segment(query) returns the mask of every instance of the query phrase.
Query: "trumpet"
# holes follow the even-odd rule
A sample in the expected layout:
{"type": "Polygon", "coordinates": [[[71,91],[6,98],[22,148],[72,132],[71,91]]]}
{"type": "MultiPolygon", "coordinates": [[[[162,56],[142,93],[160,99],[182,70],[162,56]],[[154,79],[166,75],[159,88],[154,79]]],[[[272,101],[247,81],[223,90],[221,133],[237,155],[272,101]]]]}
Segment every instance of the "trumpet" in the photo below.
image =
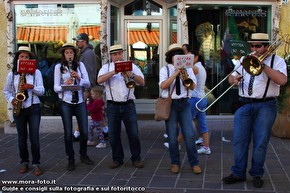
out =
{"type": "Polygon", "coordinates": [[[253,76],[257,76],[261,74],[264,67],[263,66],[263,60],[276,51],[284,42],[279,39],[278,40],[268,47],[268,49],[265,53],[258,57],[252,56],[254,55],[249,55],[245,56],[241,64],[237,67],[223,79],[215,86],[200,99],[195,105],[195,106],[200,112],[204,112],[206,111],[214,104],[226,93],[234,86],[236,85],[234,84],[233,84],[230,86],[218,97],[209,105],[204,109],[200,109],[198,106],[199,103],[210,94],[221,84],[226,80],[227,80],[230,75],[238,68],[242,65],[246,72],[253,76]]]}
{"type": "Polygon", "coordinates": [[[126,87],[130,89],[135,87],[136,85],[135,81],[130,77],[126,74],[126,72],[123,73],[125,73],[124,78],[124,81],[126,85],[126,87]]]}
{"type": "Polygon", "coordinates": [[[27,96],[26,98],[25,90],[24,92],[21,88],[21,85],[25,83],[25,75],[23,72],[20,76],[18,87],[18,91],[15,96],[16,101],[16,105],[15,103],[13,110],[13,114],[14,116],[18,116],[20,113],[22,106],[22,102],[26,100],[27,96]]]}
{"type": "Polygon", "coordinates": [[[192,83],[193,85],[193,80],[191,79],[190,78],[185,68],[181,68],[180,71],[182,82],[184,87],[185,86],[187,88],[191,87],[192,83]]]}

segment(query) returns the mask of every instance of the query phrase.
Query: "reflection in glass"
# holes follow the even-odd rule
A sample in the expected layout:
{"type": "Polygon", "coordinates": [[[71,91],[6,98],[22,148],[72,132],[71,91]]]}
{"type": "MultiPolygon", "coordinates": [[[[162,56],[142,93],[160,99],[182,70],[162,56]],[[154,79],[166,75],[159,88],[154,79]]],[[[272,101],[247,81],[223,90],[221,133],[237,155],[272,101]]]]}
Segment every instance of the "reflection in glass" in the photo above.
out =
{"type": "Polygon", "coordinates": [[[119,8],[115,7],[116,6],[111,6],[111,16],[110,31],[111,43],[110,41],[111,45],[113,45],[119,43],[119,31],[120,33],[119,28],[120,30],[119,23],[120,23],[119,20],[120,19],[119,16],[119,8]]]}
{"type": "Polygon", "coordinates": [[[58,115],[57,105],[58,97],[53,90],[53,80],[54,66],[60,61],[61,56],[58,50],[65,42],[74,42],[73,39],[77,34],[84,33],[88,34],[90,42],[93,46],[96,52],[98,52],[97,45],[99,45],[100,39],[100,21],[101,15],[100,4],[29,4],[23,5],[19,4],[14,6],[15,16],[15,30],[17,47],[23,45],[29,45],[37,60],[37,67],[41,72],[43,77],[45,89],[45,94],[40,97],[42,108],[42,115],[58,115]]]}
{"type": "Polygon", "coordinates": [[[160,43],[160,35],[159,31],[160,25],[159,23],[147,23],[143,22],[137,23],[131,23],[127,22],[127,33],[128,41],[127,49],[128,59],[133,61],[141,70],[144,75],[145,79],[145,87],[135,87],[135,95],[137,99],[156,99],[159,94],[158,81],[159,63],[158,46],[160,43]]]}
{"type": "MultiPolygon", "coordinates": [[[[186,13],[188,21],[188,25],[189,43],[193,49],[198,51],[204,56],[207,74],[207,79],[206,86],[211,89],[215,86],[237,66],[239,65],[239,59],[250,52],[250,49],[247,42],[251,36],[252,33],[259,32],[271,34],[271,12],[271,6],[251,5],[203,5],[189,4],[187,6],[186,13]]],[[[233,88],[221,98],[221,100],[210,108],[207,112],[209,114],[231,114],[231,109],[232,107],[238,99],[238,90],[233,88]]],[[[214,96],[218,97],[230,86],[226,80],[220,87],[213,92],[214,96]]],[[[174,11],[169,10],[173,14],[174,11]]]]}
{"type": "Polygon", "coordinates": [[[177,43],[177,6],[176,6],[169,8],[169,10],[168,14],[169,14],[168,21],[169,27],[168,25],[169,29],[169,36],[168,34],[169,40],[168,39],[169,45],[175,43],[177,43]]]}
{"type": "Polygon", "coordinates": [[[151,0],[145,0],[147,1],[141,0],[136,0],[132,2],[125,6],[125,15],[143,16],[150,15],[162,15],[162,6],[151,0]]]}

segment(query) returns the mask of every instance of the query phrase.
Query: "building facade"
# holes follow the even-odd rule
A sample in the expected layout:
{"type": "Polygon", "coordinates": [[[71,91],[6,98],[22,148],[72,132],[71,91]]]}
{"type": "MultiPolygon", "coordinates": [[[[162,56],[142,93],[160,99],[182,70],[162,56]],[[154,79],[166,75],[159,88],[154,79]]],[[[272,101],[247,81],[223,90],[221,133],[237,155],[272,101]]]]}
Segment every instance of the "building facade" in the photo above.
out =
{"type": "MultiPolygon", "coordinates": [[[[261,32],[270,34],[273,40],[277,39],[280,33],[285,34],[290,32],[287,22],[290,16],[288,13],[290,9],[288,1],[277,0],[257,1],[242,1],[176,0],[130,0],[126,1],[116,0],[87,0],[83,1],[71,0],[57,1],[37,0],[33,1],[15,0],[6,0],[1,2],[0,21],[2,27],[0,31],[1,35],[1,58],[0,65],[2,69],[0,78],[2,90],[8,72],[11,67],[13,54],[18,46],[29,45],[37,58],[37,67],[42,73],[46,90],[45,94],[41,98],[43,116],[57,116],[57,97],[53,90],[53,73],[54,65],[61,59],[57,51],[65,42],[73,42],[72,38],[81,33],[87,33],[99,59],[98,69],[109,59],[104,52],[103,45],[122,44],[126,49],[125,58],[131,60],[140,67],[145,76],[146,86],[135,89],[137,110],[139,114],[153,114],[155,101],[160,91],[158,86],[159,70],[165,64],[165,53],[169,45],[173,43],[189,43],[191,48],[197,50],[204,56],[207,73],[207,86],[210,90],[235,68],[235,59],[248,54],[250,50],[246,43],[252,33],[261,32]]],[[[232,106],[237,99],[237,89],[231,89],[207,111],[208,115],[230,115],[232,106]]],[[[6,100],[1,94],[0,101],[0,122],[3,123],[7,118],[6,100]]],[[[212,97],[216,98],[222,94],[229,86],[226,80],[212,93],[212,97]]],[[[285,49],[281,48],[277,54],[285,56],[285,49]]]]}

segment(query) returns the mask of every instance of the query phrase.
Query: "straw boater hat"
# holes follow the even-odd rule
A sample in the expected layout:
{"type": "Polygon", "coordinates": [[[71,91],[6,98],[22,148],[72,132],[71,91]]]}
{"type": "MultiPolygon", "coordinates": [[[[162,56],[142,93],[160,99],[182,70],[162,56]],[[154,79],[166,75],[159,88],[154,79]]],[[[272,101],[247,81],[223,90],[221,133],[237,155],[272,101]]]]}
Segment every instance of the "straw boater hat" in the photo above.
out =
{"type": "Polygon", "coordinates": [[[255,42],[262,43],[270,43],[271,41],[269,39],[269,35],[265,33],[254,33],[251,35],[251,39],[247,42],[250,43],[257,43],[255,42]]]}
{"type": "Polygon", "coordinates": [[[61,54],[65,49],[72,49],[76,51],[77,53],[78,50],[73,43],[66,43],[62,45],[62,47],[58,50],[61,54]]]}
{"type": "Polygon", "coordinates": [[[183,52],[182,46],[178,44],[174,43],[175,44],[171,44],[168,48],[168,50],[165,54],[165,56],[168,56],[172,54],[174,50],[175,51],[182,51],[183,52]]]}
{"type": "Polygon", "coordinates": [[[21,46],[17,49],[19,50],[15,53],[24,53],[22,52],[27,53],[31,56],[29,57],[31,57],[35,56],[34,55],[31,51],[30,47],[26,46],[21,46]]]}
{"type": "Polygon", "coordinates": [[[122,45],[118,44],[116,45],[114,45],[110,47],[110,54],[119,52],[124,51],[126,50],[124,49],[123,49],[122,45]]]}

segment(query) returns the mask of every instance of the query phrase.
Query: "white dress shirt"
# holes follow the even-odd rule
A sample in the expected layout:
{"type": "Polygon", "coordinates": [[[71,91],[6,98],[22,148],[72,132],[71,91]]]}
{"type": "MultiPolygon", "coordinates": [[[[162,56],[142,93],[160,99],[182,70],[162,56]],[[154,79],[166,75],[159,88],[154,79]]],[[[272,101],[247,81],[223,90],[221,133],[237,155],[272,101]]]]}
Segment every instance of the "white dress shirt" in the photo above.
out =
{"type": "MultiPolygon", "coordinates": [[[[260,75],[256,76],[255,76],[253,84],[253,94],[250,96],[248,92],[249,83],[251,75],[246,72],[243,67],[244,66],[239,66],[232,74],[233,76],[237,76],[239,74],[243,76],[242,80],[239,85],[239,96],[249,98],[256,98],[258,99],[263,98],[264,93],[266,88],[268,77],[263,71],[260,75]]],[[[279,71],[287,76],[287,66],[284,59],[279,56],[275,55],[274,63],[273,65],[273,69],[279,71]]],[[[280,89],[280,85],[276,84],[274,81],[270,80],[270,82],[267,93],[266,98],[279,96],[280,89]]],[[[263,61],[264,64],[270,67],[271,67],[271,64],[272,54],[265,59],[263,61]]]]}
{"type": "MultiPolygon", "coordinates": [[[[64,73],[61,73],[61,68],[60,70],[61,65],[60,63],[55,66],[54,77],[54,90],[57,94],[58,93],[59,98],[68,103],[72,104],[72,91],[62,89],[61,85],[64,85],[64,82],[70,78],[71,78],[71,76],[67,67],[64,68],[66,68],[64,73]]],[[[85,67],[83,63],[81,61],[77,69],[77,72],[80,78],[80,80],[76,80],[76,84],[81,87],[88,88],[90,87],[90,83],[88,75],[85,67]]],[[[78,92],[79,99],[78,103],[80,103],[84,101],[83,96],[83,91],[81,88],[78,92]]]]}
{"type": "MultiPolygon", "coordinates": [[[[40,102],[39,96],[43,95],[45,91],[43,84],[43,81],[41,73],[38,69],[36,69],[35,74],[27,74],[25,75],[26,83],[29,84],[34,85],[34,89],[28,89],[28,96],[26,100],[22,102],[22,108],[27,108],[31,106],[33,104],[39,104],[40,102]]],[[[17,74],[13,75],[13,72],[9,72],[7,76],[6,81],[4,87],[4,95],[6,99],[10,104],[15,97],[15,95],[18,91],[19,84],[20,80],[20,74],[17,74]],[[14,81],[13,79],[14,76],[14,81]]]]}
{"type": "MultiPolygon", "coordinates": [[[[101,84],[106,87],[105,88],[106,98],[107,100],[111,100],[117,102],[124,102],[130,99],[134,99],[136,98],[134,94],[134,88],[129,89],[127,88],[121,72],[119,72],[103,83],[101,84]]],[[[107,64],[103,65],[99,72],[98,77],[107,73],[115,70],[115,66],[113,62],[109,63],[111,64],[107,64]]],[[[144,76],[140,69],[134,64],[132,64],[132,73],[136,75],[141,76],[144,80],[144,76]]]]}
{"type": "MultiPolygon", "coordinates": [[[[177,95],[175,89],[176,89],[176,85],[174,88],[173,92],[171,96],[172,99],[189,98],[190,98],[192,94],[192,90],[187,88],[183,86],[182,81],[180,76],[180,85],[181,91],[180,95],[177,95]]],[[[160,87],[162,83],[162,82],[166,80],[174,73],[175,69],[173,65],[172,64],[168,64],[169,70],[169,77],[168,75],[166,66],[163,66],[160,71],[159,84],[160,87]]],[[[196,77],[193,72],[192,68],[185,68],[190,79],[196,84],[196,77]]],[[[168,88],[164,90],[162,90],[161,95],[161,97],[165,98],[169,96],[168,88]]],[[[175,79],[170,86],[170,92],[171,92],[173,87],[175,84],[175,79]]]]}

